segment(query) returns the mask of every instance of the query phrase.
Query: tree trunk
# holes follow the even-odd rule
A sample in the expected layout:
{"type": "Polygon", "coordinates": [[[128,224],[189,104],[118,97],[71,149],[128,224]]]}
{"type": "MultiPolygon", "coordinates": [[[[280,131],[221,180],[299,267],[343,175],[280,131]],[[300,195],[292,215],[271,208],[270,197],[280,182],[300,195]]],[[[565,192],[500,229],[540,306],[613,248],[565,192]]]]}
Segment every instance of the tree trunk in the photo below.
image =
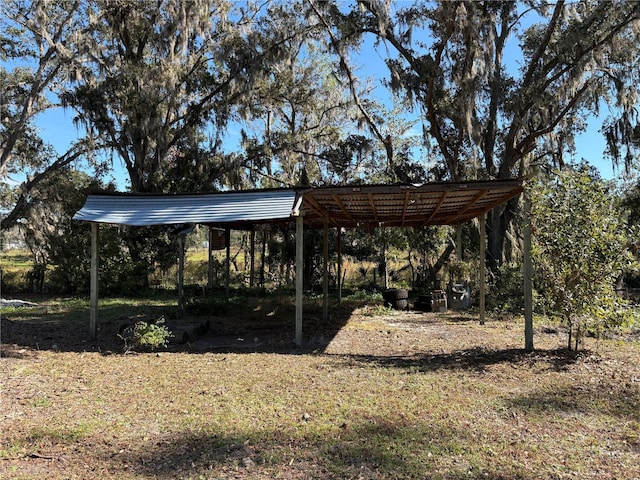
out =
{"type": "Polygon", "coordinates": [[[504,240],[506,229],[503,224],[503,219],[501,213],[497,208],[488,213],[486,222],[487,228],[486,234],[487,236],[487,254],[488,266],[491,271],[495,273],[502,259],[504,240]]]}
{"type": "Polygon", "coordinates": [[[488,266],[491,272],[495,273],[498,267],[500,266],[505,255],[507,232],[517,213],[519,208],[519,196],[508,201],[507,203],[488,212],[486,226],[487,224],[487,256],[488,266]]]}

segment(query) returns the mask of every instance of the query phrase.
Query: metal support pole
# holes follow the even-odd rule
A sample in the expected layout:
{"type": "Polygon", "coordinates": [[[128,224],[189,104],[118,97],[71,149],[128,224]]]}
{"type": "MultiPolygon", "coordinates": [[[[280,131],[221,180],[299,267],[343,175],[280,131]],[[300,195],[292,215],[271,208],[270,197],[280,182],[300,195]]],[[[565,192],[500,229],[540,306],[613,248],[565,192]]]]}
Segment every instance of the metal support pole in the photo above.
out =
{"type": "Polygon", "coordinates": [[[99,233],[99,223],[91,222],[91,246],[90,283],[90,336],[91,340],[97,339],[98,300],[99,284],[99,277],[98,273],[99,265],[99,251],[98,247],[99,233]]]}
{"type": "Polygon", "coordinates": [[[525,324],[525,351],[530,352],[534,351],[533,330],[533,296],[532,292],[533,288],[532,275],[531,250],[531,200],[528,194],[525,193],[524,202],[524,216],[525,220],[523,236],[523,246],[524,250],[523,267],[524,308],[525,324]]]}
{"type": "Polygon", "coordinates": [[[485,325],[485,303],[486,281],[486,214],[483,214],[480,218],[480,224],[479,228],[480,240],[479,285],[479,294],[480,324],[485,325]]]}
{"type": "Polygon", "coordinates": [[[302,214],[296,218],[296,302],[295,325],[295,344],[298,348],[302,346],[302,317],[303,285],[303,268],[304,263],[303,250],[303,237],[304,231],[302,214]]]}

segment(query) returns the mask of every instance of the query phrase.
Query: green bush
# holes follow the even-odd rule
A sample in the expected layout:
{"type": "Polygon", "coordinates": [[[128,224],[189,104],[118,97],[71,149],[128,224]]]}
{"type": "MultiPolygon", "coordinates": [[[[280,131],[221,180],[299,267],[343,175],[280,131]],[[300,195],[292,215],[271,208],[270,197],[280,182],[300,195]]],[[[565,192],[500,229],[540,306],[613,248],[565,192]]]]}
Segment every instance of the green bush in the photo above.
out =
{"type": "Polygon", "coordinates": [[[621,325],[628,314],[623,301],[616,295],[615,286],[620,274],[633,268],[634,260],[630,246],[637,233],[632,231],[624,224],[624,216],[612,194],[612,185],[595,177],[586,165],[577,168],[564,170],[545,182],[539,181],[532,186],[533,260],[536,269],[535,278],[540,300],[547,309],[562,319],[568,329],[568,348],[572,349],[572,339],[576,340],[573,348],[578,349],[585,334],[600,334],[621,325]]]}
{"type": "Polygon", "coordinates": [[[125,352],[136,351],[153,351],[161,347],[166,347],[168,343],[168,339],[172,334],[170,330],[164,325],[164,316],[152,322],[139,321],[123,330],[123,332],[119,335],[123,340],[125,344],[125,352]]]}
{"type": "Polygon", "coordinates": [[[11,270],[3,268],[1,278],[0,290],[5,294],[12,293],[10,294],[28,292],[28,280],[27,276],[30,270],[24,269],[13,269],[11,270]]]}
{"type": "Polygon", "coordinates": [[[517,314],[521,313],[524,309],[524,301],[523,278],[522,265],[518,262],[506,263],[499,266],[489,286],[489,291],[487,297],[487,309],[499,312],[507,312],[517,314]]]}

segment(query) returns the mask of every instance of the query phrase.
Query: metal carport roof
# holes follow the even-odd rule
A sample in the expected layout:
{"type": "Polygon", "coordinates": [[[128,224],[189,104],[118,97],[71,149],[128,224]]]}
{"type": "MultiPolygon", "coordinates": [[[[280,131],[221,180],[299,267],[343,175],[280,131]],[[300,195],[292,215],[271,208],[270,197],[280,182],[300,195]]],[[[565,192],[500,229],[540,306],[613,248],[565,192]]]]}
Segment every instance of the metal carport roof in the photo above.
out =
{"type": "Polygon", "coordinates": [[[135,226],[193,223],[242,229],[258,223],[289,222],[302,211],[305,224],[319,228],[327,218],[332,226],[370,228],[380,226],[394,227],[460,224],[477,217],[523,192],[522,182],[518,180],[503,181],[481,181],[434,183],[419,185],[362,185],[308,188],[304,190],[282,189],[179,195],[155,194],[107,194],[89,195],[84,206],[74,216],[74,220],[135,226]]]}
{"type": "Polygon", "coordinates": [[[73,219],[92,222],[136,226],[176,224],[186,223],[231,225],[239,227],[256,223],[273,222],[287,220],[298,213],[297,190],[283,189],[281,190],[261,190],[238,192],[227,192],[207,194],[171,195],[119,194],[109,194],[89,195],[84,206],[75,215],[73,219]]]}
{"type": "Polygon", "coordinates": [[[483,214],[497,206],[520,194],[523,190],[522,181],[518,180],[452,182],[415,185],[402,184],[396,185],[360,185],[333,187],[317,187],[304,192],[303,200],[305,224],[318,227],[327,217],[333,226],[370,228],[379,226],[392,227],[401,227],[435,225],[454,225],[464,223],[483,214]]]}

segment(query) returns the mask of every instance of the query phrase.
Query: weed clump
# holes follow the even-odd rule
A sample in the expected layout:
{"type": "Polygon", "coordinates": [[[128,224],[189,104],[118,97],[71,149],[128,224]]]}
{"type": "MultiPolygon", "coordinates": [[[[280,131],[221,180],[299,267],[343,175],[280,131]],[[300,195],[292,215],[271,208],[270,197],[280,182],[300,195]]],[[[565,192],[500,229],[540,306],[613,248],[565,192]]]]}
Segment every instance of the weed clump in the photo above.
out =
{"type": "Polygon", "coordinates": [[[164,325],[165,322],[164,315],[159,318],[151,321],[139,321],[123,329],[119,336],[124,342],[124,347],[125,353],[133,351],[154,351],[162,347],[166,347],[171,336],[172,332],[164,325]]]}

